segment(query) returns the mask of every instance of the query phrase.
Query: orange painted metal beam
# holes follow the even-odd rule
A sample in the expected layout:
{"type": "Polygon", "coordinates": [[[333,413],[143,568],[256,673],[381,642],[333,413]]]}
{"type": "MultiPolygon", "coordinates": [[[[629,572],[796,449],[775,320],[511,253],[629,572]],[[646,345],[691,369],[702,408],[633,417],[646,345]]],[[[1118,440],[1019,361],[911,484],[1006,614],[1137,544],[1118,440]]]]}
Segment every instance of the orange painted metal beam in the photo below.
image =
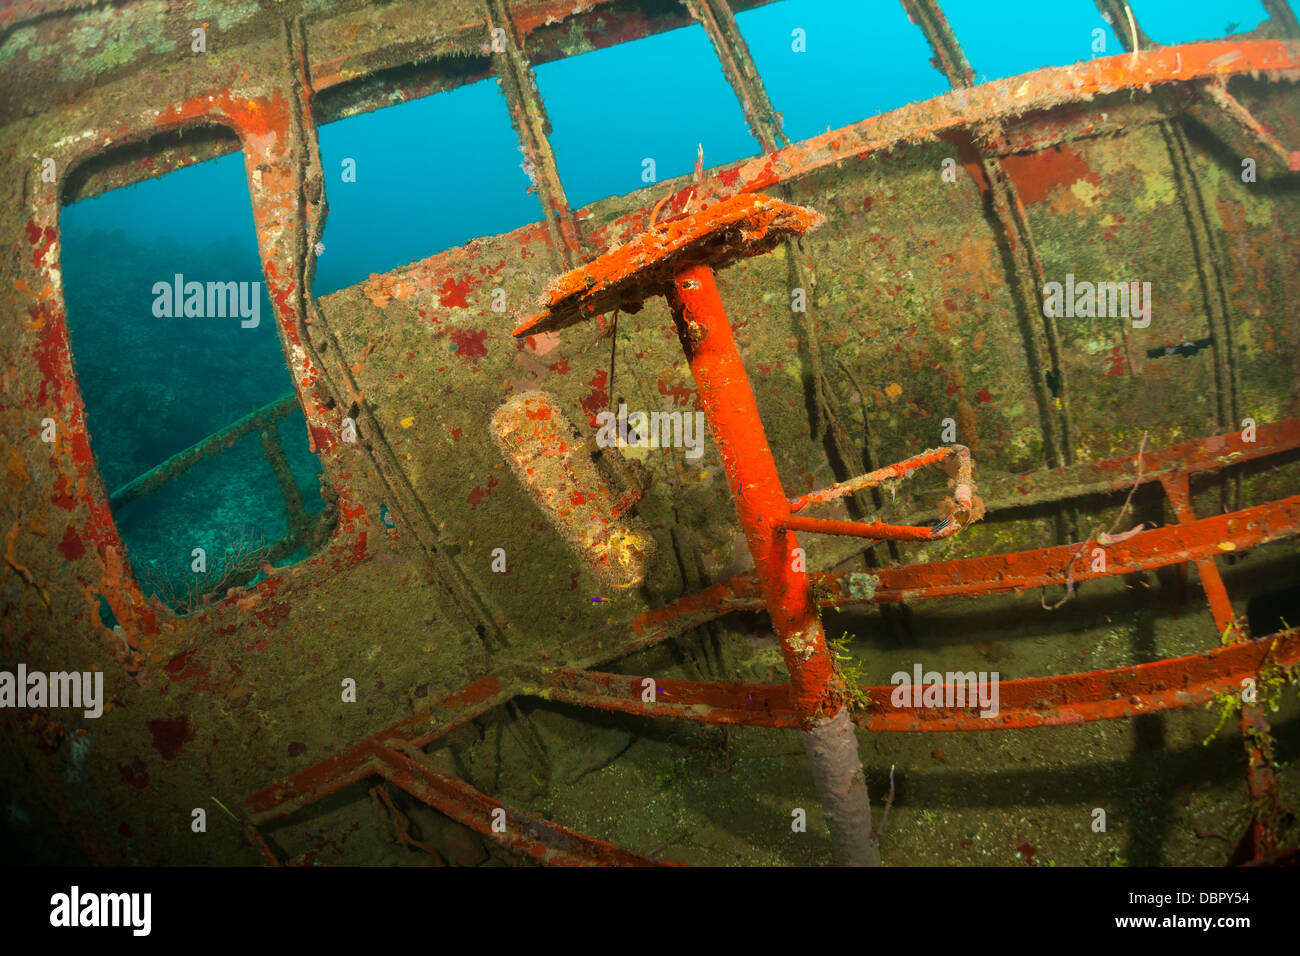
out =
{"type": "MultiPolygon", "coordinates": [[[[1243,75],[1262,75],[1272,78],[1289,78],[1300,72],[1300,43],[1274,40],[1235,40],[1171,46],[1040,70],[952,92],[824,133],[717,173],[701,183],[686,184],[662,202],[666,213],[681,212],[691,200],[696,203],[735,193],[760,192],[842,162],[883,152],[905,143],[930,141],[989,120],[1004,121],[1033,114],[1043,114],[1062,105],[1086,103],[1099,95],[1144,91],[1156,86],[1243,75]]],[[[588,239],[597,246],[611,247],[647,226],[651,213],[649,206],[594,232],[588,239]]]]}
{"type": "Polygon", "coordinates": [[[333,794],[378,772],[374,760],[376,744],[398,740],[407,742],[414,746],[423,746],[513,698],[516,692],[504,690],[496,676],[486,675],[423,710],[287,778],[248,796],[241,804],[253,825],[263,826],[333,794]]]}
{"type": "Polygon", "coordinates": [[[394,746],[369,743],[376,771],[382,777],[451,819],[481,834],[517,854],[527,856],[549,865],[583,866],[598,865],[641,866],[671,865],[545,820],[541,817],[495,800],[456,778],[438,771],[428,765],[423,755],[410,745],[394,746]]]}
{"type": "MultiPolygon", "coordinates": [[[[853,717],[862,729],[879,732],[938,732],[995,730],[1073,724],[1100,720],[1121,719],[1205,703],[1224,691],[1239,691],[1242,678],[1255,677],[1264,666],[1289,667],[1300,663],[1300,629],[1293,629],[1259,639],[1223,645],[1199,654],[1113,669],[999,682],[998,715],[982,718],[977,707],[895,708],[890,702],[897,685],[863,687],[873,703],[853,717]]],[[[791,728],[800,726],[785,685],[655,679],[655,702],[644,701],[645,677],[557,668],[536,672],[536,694],[551,700],[648,717],[667,717],[706,723],[791,728]]]]}
{"type": "Polygon", "coordinates": [[[824,602],[838,604],[886,603],[989,594],[1064,584],[1071,563],[1075,563],[1075,582],[1142,571],[1209,558],[1219,554],[1247,549],[1300,532],[1300,494],[1272,503],[1195,521],[1146,531],[1107,549],[1106,571],[1091,571],[1091,546],[1102,547],[1097,541],[1082,549],[1069,545],[1006,554],[980,556],[876,571],[880,584],[870,600],[854,599],[847,588],[848,574],[823,576],[823,582],[832,587],[833,596],[824,602]]]}

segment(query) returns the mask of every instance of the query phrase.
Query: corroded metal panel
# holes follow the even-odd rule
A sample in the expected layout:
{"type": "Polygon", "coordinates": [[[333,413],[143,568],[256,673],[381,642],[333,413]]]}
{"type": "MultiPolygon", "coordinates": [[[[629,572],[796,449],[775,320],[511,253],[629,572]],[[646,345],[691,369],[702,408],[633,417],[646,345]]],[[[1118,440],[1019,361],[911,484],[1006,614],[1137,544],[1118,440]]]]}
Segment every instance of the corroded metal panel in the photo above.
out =
{"type": "MultiPolygon", "coordinates": [[[[97,722],[45,708],[0,713],[6,794],[79,857],[101,862],[193,863],[196,852],[177,822],[215,798],[238,809],[241,824],[204,861],[252,864],[275,854],[257,830],[275,823],[297,858],[343,859],[344,836],[314,835],[291,814],[379,775],[463,823],[486,808],[484,766],[520,806],[560,760],[515,701],[531,698],[699,723],[794,728],[809,716],[810,687],[749,680],[748,627],[734,614],[778,607],[759,584],[714,435],[696,461],[655,449],[625,449],[649,478],[634,512],[658,556],[613,583],[572,548],[503,455],[490,420],[510,400],[538,390],[582,433],[613,407],[693,413],[706,407],[666,302],[654,297],[632,315],[605,301],[576,329],[523,329],[555,277],[632,245],[654,225],[724,210],[729,198],[762,191],[815,211],[825,225],[720,271],[716,283],[785,497],[796,498],[940,445],[969,447],[989,517],[942,541],[928,530],[952,514],[939,472],[862,488],[825,509],[837,522],[913,524],[917,539],[864,551],[852,538],[805,538],[817,605],[884,607],[1150,578],[1177,591],[1179,568],[1193,564],[1210,603],[1197,653],[1007,681],[1002,728],[1070,725],[1201,705],[1245,678],[1296,665],[1295,639],[1225,641],[1234,615],[1232,558],[1294,537],[1300,324],[1296,243],[1299,47],[1279,17],[1251,38],[1152,48],[969,88],[933,3],[910,3],[958,90],[779,149],[728,14],[757,4],[642,5],[586,0],[236,4],[28,1],[0,10],[0,106],[6,258],[0,269],[1,664],[105,673],[108,699],[97,722]],[[95,462],[65,320],[60,205],[238,150],[244,158],[263,269],[283,350],[322,470],[334,532],[316,554],[182,616],[145,596],[132,570],[95,462]],[[316,123],[430,95],[490,75],[501,82],[544,220],[397,268],[317,301],[308,291],[328,197],[316,145],[316,123]],[[531,66],[695,22],[704,24],[764,149],[761,156],[569,210],[531,66]],[[1138,283],[1150,314],[1046,316],[1051,282],[1138,283]],[[1121,536],[1086,498],[1161,484],[1165,526],[1121,536]],[[520,737],[518,766],[488,752],[489,727],[520,737]],[[671,671],[634,677],[583,668],[647,661],[671,671]],[[1093,568],[1085,544],[1109,548],[1110,567],[1093,568]],[[1242,178],[1245,151],[1258,152],[1258,180],[1242,178]],[[351,678],[360,700],[341,704],[339,684],[351,678]]],[[[507,849],[555,862],[654,863],[653,855],[519,812],[531,829],[507,849]]],[[[857,721],[866,731],[993,729],[965,711],[887,711],[880,682],[857,721]]],[[[1256,729],[1247,753],[1252,800],[1274,791],[1278,781],[1256,729]]],[[[1278,837],[1256,813],[1253,847],[1262,855],[1278,837]]]]}

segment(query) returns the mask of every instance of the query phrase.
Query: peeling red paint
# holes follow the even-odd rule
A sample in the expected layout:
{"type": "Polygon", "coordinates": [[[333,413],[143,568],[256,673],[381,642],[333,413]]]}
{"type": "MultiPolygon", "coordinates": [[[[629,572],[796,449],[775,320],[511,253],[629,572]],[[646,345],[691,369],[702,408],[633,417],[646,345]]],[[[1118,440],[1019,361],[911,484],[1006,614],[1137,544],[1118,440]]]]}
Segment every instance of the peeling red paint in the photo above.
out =
{"type": "Polygon", "coordinates": [[[145,722],[152,735],[154,746],[165,760],[172,761],[179,755],[185,743],[194,739],[194,732],[189,728],[188,719],[184,714],[174,718],[151,720],[145,722]]]}
{"type": "Polygon", "coordinates": [[[1046,198],[1053,189],[1060,188],[1067,189],[1078,180],[1085,180],[1096,186],[1101,186],[1101,178],[1090,169],[1079,152],[1067,146],[1055,146],[1034,154],[1010,154],[1001,158],[1002,165],[1016,185],[1022,200],[1026,204],[1036,203],[1046,198]]]}
{"type": "Polygon", "coordinates": [[[85,554],[85,549],[81,539],[73,526],[69,524],[66,529],[62,540],[58,546],[59,550],[68,561],[77,560],[85,554]]]}
{"type": "Polygon", "coordinates": [[[118,768],[122,778],[127,784],[138,789],[144,789],[149,784],[149,775],[142,760],[138,757],[133,759],[131,765],[119,764],[118,768]]]}
{"type": "Polygon", "coordinates": [[[182,681],[205,674],[205,670],[196,661],[197,651],[191,649],[175,655],[164,665],[163,669],[173,681],[182,681]]]}
{"type": "Polygon", "coordinates": [[[42,375],[39,398],[42,404],[50,400],[47,391],[50,386],[54,388],[53,401],[59,411],[66,407],[65,396],[68,385],[65,373],[67,352],[66,340],[62,332],[62,317],[43,301],[28,308],[28,312],[32,317],[32,326],[40,330],[36,346],[32,351],[42,375]]]}
{"type": "Polygon", "coordinates": [[[606,370],[597,370],[587,384],[591,390],[581,401],[581,406],[590,416],[590,424],[595,425],[595,415],[609,406],[610,396],[606,390],[608,377],[606,370]]]}
{"type": "MultiPolygon", "coordinates": [[[[670,378],[670,373],[662,373],[658,379],[657,384],[659,393],[664,396],[671,397],[674,405],[691,405],[695,392],[695,388],[671,385],[666,383],[666,378],[670,378]]],[[[777,368],[781,368],[781,363],[777,362],[777,368]]]]}
{"type": "Polygon", "coordinates": [[[487,335],[487,330],[457,330],[450,331],[449,335],[453,343],[453,348],[459,357],[468,363],[487,354],[485,343],[487,335]]]}
{"type": "Polygon", "coordinates": [[[328,452],[334,445],[334,440],[331,432],[328,428],[318,425],[311,425],[309,431],[311,442],[311,449],[313,452],[320,453],[328,452]]]}
{"type": "Polygon", "coordinates": [[[473,282],[469,276],[465,276],[459,281],[448,278],[439,291],[439,302],[444,307],[453,307],[468,308],[467,295],[471,288],[473,282]]]}
{"type": "Polygon", "coordinates": [[[1126,366],[1126,359],[1122,345],[1115,345],[1106,358],[1109,364],[1106,374],[1109,376],[1119,376],[1123,374],[1126,366]]]}
{"type": "Polygon", "coordinates": [[[255,615],[262,624],[270,629],[289,618],[289,604],[282,602],[271,605],[264,609],[256,611],[255,615]]]}
{"type": "Polygon", "coordinates": [[[486,490],[481,486],[476,486],[467,498],[467,502],[472,506],[476,506],[480,504],[485,497],[499,484],[495,477],[490,477],[487,486],[486,490]]]}

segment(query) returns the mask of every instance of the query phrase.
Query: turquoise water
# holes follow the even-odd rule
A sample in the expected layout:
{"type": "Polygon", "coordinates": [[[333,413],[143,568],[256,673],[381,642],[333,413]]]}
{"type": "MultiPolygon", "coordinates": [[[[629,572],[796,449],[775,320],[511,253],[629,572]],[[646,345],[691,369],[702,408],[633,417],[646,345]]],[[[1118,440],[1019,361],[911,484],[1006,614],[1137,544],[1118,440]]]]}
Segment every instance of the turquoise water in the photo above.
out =
{"type": "MultiPolygon", "coordinates": [[[[262,276],[241,152],[65,207],[61,215],[62,263],[70,339],[93,449],[109,493],[243,416],[294,391],[262,276]],[[155,314],[155,283],[174,284],[178,272],[187,281],[246,282],[250,303],[256,282],[258,307],[248,316],[161,317],[155,314]]],[[[188,580],[194,548],[203,548],[212,567],[239,541],[271,544],[285,533],[284,500],[255,433],[152,494],[116,510],[115,517],[136,573],[177,590],[188,580]]],[[[280,424],[282,443],[309,513],[324,509],[318,483],[319,460],[310,452],[303,415],[299,410],[280,424]]]]}
{"type": "Polygon", "coordinates": [[[942,5],[979,83],[1020,74],[1045,66],[1055,66],[1124,53],[1125,49],[1093,3],[1088,0],[1063,0],[1047,5],[1037,0],[1000,0],[995,17],[990,15],[990,5],[969,0],[950,0],[942,5]]]}
{"type": "Polygon", "coordinates": [[[1168,45],[1225,37],[1234,34],[1250,32],[1269,17],[1266,10],[1258,0],[1225,0],[1219,3],[1212,0],[1198,0],[1192,3],[1169,0],[1131,0],[1130,5],[1144,32],[1155,42],[1168,45]]]}
{"type": "MultiPolygon", "coordinates": [[[[62,265],[73,354],[100,471],[110,493],[208,435],[293,390],[263,279],[241,152],[66,207],[62,215],[62,265]],[[238,316],[159,316],[155,283],[172,283],[177,273],[187,281],[258,283],[258,324],[247,328],[238,316]]],[[[325,125],[319,133],[329,211],[313,291],[320,296],[482,236],[498,234],[542,219],[542,210],[498,83],[487,80],[325,125]]],[[[552,127],[551,141],[563,187],[573,208],[690,173],[702,149],[706,169],[758,154],[759,148],[703,27],[694,25],[536,66],[536,81],[552,127]]],[[[898,3],[881,0],[784,0],[738,14],[736,19],[787,136],[795,141],[949,90],[920,31],[898,3]]],[[[285,532],[284,503],[254,435],[150,497],[120,509],[116,516],[134,567],[154,575],[184,575],[194,546],[219,554],[255,534],[269,543],[285,532]]],[[[1122,52],[1120,41],[1089,0],[944,1],[943,8],[980,81],[1122,52]]],[[[1253,30],[1267,13],[1257,0],[1186,2],[1132,0],[1133,14],[1152,38],[1169,44],[1253,30]]],[[[310,512],[322,511],[318,461],[309,450],[301,411],[280,424],[283,443],[310,512]]]]}

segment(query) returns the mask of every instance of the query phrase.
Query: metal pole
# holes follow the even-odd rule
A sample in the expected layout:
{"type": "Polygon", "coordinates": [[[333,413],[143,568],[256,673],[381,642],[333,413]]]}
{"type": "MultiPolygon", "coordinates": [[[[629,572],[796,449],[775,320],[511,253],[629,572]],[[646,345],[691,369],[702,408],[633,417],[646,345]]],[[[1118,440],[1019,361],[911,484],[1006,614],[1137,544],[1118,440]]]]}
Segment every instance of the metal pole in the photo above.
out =
{"type": "Polygon", "coordinates": [[[669,302],[728,480],[790,676],[791,701],[803,725],[804,740],[838,860],[845,865],[881,865],[880,854],[873,830],[869,798],[858,754],[856,734],[844,702],[840,679],[829,654],[804,562],[795,560],[796,535],[784,527],[791,513],[759,415],[758,407],[710,268],[696,264],[675,272],[669,302]]]}

